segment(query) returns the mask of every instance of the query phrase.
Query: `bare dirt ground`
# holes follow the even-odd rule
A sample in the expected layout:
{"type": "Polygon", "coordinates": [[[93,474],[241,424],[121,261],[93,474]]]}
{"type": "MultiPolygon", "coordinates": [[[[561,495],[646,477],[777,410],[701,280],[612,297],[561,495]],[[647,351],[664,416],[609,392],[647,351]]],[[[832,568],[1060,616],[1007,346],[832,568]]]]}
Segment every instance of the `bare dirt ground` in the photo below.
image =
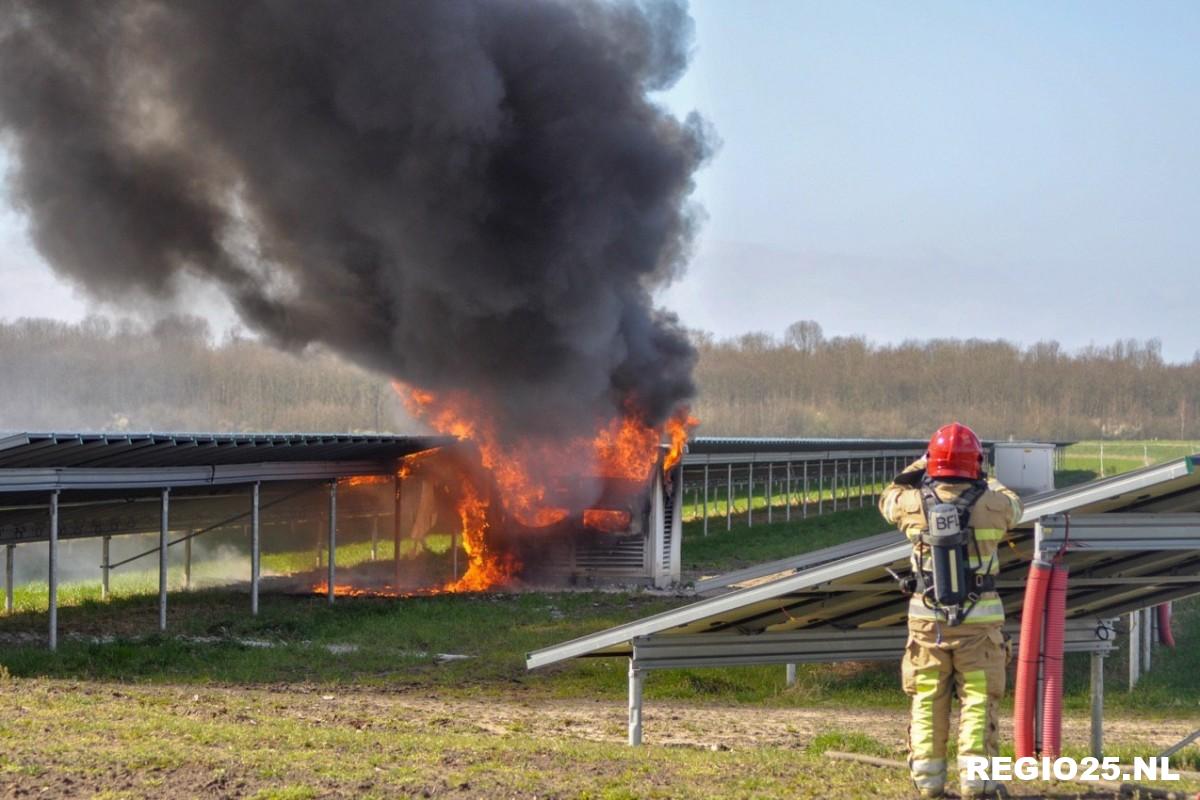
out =
{"type": "MultiPolygon", "coordinates": [[[[0,798],[135,797],[443,797],[591,797],[595,782],[622,782],[646,766],[624,749],[626,710],[621,702],[556,699],[515,691],[475,698],[438,698],[425,689],[389,691],[300,686],[261,687],[173,686],[36,679],[0,682],[0,699],[6,711],[0,726],[0,798]],[[519,770],[506,772],[508,762],[522,762],[519,770]],[[278,786],[305,786],[280,794],[278,786]]],[[[633,793],[619,797],[781,796],[766,787],[709,787],[694,778],[696,752],[717,751],[705,758],[733,759],[728,766],[760,768],[759,753],[795,752],[777,769],[793,789],[788,796],[823,796],[810,787],[826,785],[821,770],[847,778],[846,767],[826,766],[803,751],[819,733],[864,734],[899,755],[903,746],[907,716],[899,710],[785,709],[730,705],[704,706],[650,700],[645,704],[645,756],[668,770],[633,793]]],[[[1196,718],[1136,721],[1110,717],[1105,741],[1152,755],[1196,728],[1196,718]]],[[[856,766],[853,786],[876,780],[869,797],[905,797],[910,792],[900,771],[856,766]]],[[[1087,747],[1088,720],[1071,715],[1064,724],[1067,745],[1087,747]]]]}

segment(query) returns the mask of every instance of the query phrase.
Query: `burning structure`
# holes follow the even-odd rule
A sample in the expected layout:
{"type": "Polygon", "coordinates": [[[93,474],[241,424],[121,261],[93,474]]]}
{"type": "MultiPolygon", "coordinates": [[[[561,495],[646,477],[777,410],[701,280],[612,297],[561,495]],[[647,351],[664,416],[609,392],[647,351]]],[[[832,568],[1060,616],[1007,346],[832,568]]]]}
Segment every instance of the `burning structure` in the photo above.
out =
{"type": "Polygon", "coordinates": [[[0,72],[0,131],[13,156],[12,192],[36,246],[60,275],[103,301],[184,303],[196,281],[218,288],[248,327],[283,348],[323,347],[397,380],[410,409],[435,430],[463,440],[475,457],[464,459],[455,502],[469,565],[457,588],[487,588],[516,573],[519,552],[496,550],[500,529],[547,533],[568,526],[601,533],[635,523],[639,510],[611,499],[621,486],[658,481],[659,443],[667,430],[683,439],[695,355],[678,320],[653,306],[652,293],[683,271],[699,215],[689,202],[694,174],[710,153],[712,138],[697,115],[679,120],[653,99],[686,69],[692,23],[681,0],[492,0],[278,4],[269,0],[185,5],[149,0],[66,7],[25,0],[0,0],[0,72]]]}

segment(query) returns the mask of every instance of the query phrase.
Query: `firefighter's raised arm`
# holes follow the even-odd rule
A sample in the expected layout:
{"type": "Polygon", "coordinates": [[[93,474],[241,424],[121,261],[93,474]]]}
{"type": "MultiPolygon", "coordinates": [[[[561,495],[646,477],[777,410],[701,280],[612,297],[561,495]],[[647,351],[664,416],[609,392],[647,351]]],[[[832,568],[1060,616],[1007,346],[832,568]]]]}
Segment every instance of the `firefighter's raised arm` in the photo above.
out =
{"type": "Polygon", "coordinates": [[[897,525],[900,520],[902,513],[898,500],[903,493],[917,487],[924,476],[926,467],[926,459],[922,457],[907,466],[884,490],[881,494],[878,507],[882,515],[889,524],[897,525]]]}

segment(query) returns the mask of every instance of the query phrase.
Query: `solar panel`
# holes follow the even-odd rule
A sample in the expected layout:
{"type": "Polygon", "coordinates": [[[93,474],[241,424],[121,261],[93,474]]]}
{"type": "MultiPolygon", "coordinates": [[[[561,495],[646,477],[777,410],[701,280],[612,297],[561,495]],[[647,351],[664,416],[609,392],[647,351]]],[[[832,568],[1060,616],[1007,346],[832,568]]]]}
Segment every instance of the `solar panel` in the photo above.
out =
{"type": "MultiPolygon", "coordinates": [[[[774,581],[705,600],[528,654],[527,667],[531,669],[577,657],[632,656],[636,640],[674,636],[707,636],[715,647],[726,647],[728,635],[759,636],[808,631],[832,640],[850,629],[900,628],[906,623],[907,601],[887,569],[906,571],[911,546],[899,532],[889,539],[873,538],[863,551],[821,561],[821,550],[803,557],[816,565],[774,581]]],[[[1010,537],[1011,547],[1002,548],[998,588],[1010,620],[1019,619],[1027,570],[1034,548],[1034,523],[1044,516],[1065,514],[1162,515],[1200,512],[1200,475],[1194,470],[1199,457],[1194,456],[1027,499],[1025,513],[1019,527],[1010,537]]],[[[1130,547],[1120,551],[1070,550],[1063,555],[1072,572],[1066,615],[1078,626],[1099,626],[1099,621],[1124,612],[1200,592],[1200,548],[1161,550],[1149,538],[1139,548],[1137,526],[1124,528],[1130,547]]]]}

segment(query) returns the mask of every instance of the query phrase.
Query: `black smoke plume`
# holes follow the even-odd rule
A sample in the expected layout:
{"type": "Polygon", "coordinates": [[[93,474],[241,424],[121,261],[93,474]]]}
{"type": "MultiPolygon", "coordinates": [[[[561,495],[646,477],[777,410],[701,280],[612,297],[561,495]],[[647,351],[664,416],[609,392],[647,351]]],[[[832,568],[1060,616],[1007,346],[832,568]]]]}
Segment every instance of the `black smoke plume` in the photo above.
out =
{"type": "Polygon", "coordinates": [[[688,201],[694,174],[710,151],[700,118],[675,119],[649,95],[672,84],[686,67],[693,26],[683,3],[594,0],[253,0],[189,2],[0,0],[0,129],[15,159],[9,190],[28,217],[35,245],[59,273],[97,297],[118,301],[134,293],[177,298],[185,273],[220,285],[246,323],[282,347],[299,349],[316,342],[407,383],[434,390],[462,390],[493,406],[504,433],[576,432],[629,407],[655,425],[691,394],[694,355],[676,319],[653,308],[650,292],[682,271],[698,215],[688,201]]]}

